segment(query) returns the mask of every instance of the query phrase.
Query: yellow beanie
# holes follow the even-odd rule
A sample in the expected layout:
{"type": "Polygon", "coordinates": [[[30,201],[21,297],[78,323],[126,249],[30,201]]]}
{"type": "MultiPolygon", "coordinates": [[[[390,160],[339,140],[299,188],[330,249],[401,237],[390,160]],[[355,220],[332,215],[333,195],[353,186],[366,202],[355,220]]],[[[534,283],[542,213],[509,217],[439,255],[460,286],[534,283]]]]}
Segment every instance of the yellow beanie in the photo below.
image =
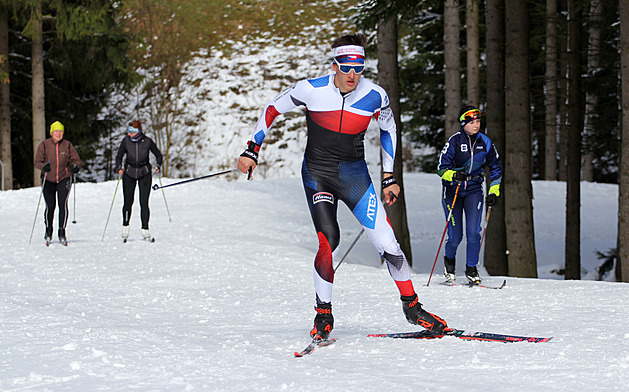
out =
{"type": "Polygon", "coordinates": [[[50,131],[51,135],[53,132],[54,131],[59,130],[64,131],[64,127],[63,124],[58,121],[56,121],[50,125],[50,131]]]}

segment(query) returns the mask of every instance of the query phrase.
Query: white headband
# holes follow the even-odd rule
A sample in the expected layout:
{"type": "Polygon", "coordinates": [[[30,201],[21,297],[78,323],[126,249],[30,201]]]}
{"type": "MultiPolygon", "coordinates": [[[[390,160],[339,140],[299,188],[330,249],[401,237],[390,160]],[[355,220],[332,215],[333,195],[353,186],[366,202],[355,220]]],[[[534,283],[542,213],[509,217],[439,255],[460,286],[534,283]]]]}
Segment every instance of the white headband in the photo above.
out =
{"type": "Polygon", "coordinates": [[[352,45],[344,45],[346,46],[342,46],[334,48],[334,52],[333,57],[352,55],[353,56],[359,56],[363,58],[365,57],[365,51],[363,47],[362,46],[352,45]]]}

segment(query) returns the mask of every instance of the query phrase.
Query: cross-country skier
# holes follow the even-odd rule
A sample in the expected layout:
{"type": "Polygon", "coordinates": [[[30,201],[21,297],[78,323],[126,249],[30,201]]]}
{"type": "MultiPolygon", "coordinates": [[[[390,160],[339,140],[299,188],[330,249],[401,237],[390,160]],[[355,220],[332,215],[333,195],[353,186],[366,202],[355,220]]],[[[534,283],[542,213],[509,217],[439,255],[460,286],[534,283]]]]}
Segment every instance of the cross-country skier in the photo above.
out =
{"type": "Polygon", "coordinates": [[[71,176],[79,171],[82,164],[79,156],[73,144],[64,138],[64,125],[56,120],[50,127],[51,136],[40,143],[37,149],[34,166],[45,174],[45,181],[43,187],[43,195],[47,206],[44,215],[46,228],[45,239],[49,243],[52,239],[55,205],[57,201],[59,208],[59,222],[58,237],[60,242],[66,244],[66,226],[69,213],[67,204],[72,184],[71,176]]]}
{"type": "Polygon", "coordinates": [[[141,232],[144,240],[152,240],[149,228],[150,215],[149,202],[152,180],[152,172],[149,157],[149,152],[153,153],[156,159],[155,171],[159,172],[163,160],[163,156],[153,140],[143,133],[141,121],[136,120],[129,123],[127,130],[127,134],[122,141],[118,150],[115,164],[119,174],[122,178],[123,185],[124,203],[122,211],[123,215],[123,224],[122,237],[125,241],[129,236],[130,226],[129,226],[132,207],[134,200],[136,184],[139,184],[139,195],[141,211],[141,232]],[[126,154],[126,159],[123,167],[122,160],[126,154]]]}
{"type": "Polygon", "coordinates": [[[362,225],[370,240],[386,261],[388,269],[400,292],[404,313],[408,321],[437,333],[449,328],[444,320],[422,309],[411,280],[410,268],[393,232],[369,174],[364,156],[364,136],[371,119],[375,119],[380,129],[384,175],[382,186],[387,204],[392,205],[401,190],[392,177],[396,144],[396,126],[386,93],[380,86],[360,76],[365,68],[365,52],[366,38],[362,33],[338,37],[333,43],[332,75],[302,80],[286,90],[265,106],[246,150],[238,159],[238,169],[244,173],[256,168],[260,147],[276,117],[300,106],[305,107],[308,135],[302,169],[302,179],[309,208],[319,242],[319,248],[314,261],[314,283],[316,295],[316,314],[311,335],[315,340],[328,338],[334,323],[331,306],[334,277],[334,260],[338,251],[340,239],[337,211],[339,201],[343,201],[362,225]]]}
{"type": "Polygon", "coordinates": [[[477,268],[479,258],[481,235],[481,223],[483,207],[483,196],[484,168],[488,167],[490,180],[489,189],[486,201],[488,206],[494,206],[500,193],[500,187],[502,176],[502,170],[501,161],[495,146],[485,134],[479,132],[481,124],[481,111],[473,106],[467,106],[462,108],[459,114],[460,130],[449,138],[442,150],[440,155],[437,173],[442,179],[442,203],[447,220],[456,193],[457,194],[452,211],[451,221],[448,226],[447,239],[445,246],[444,267],[444,275],[448,281],[454,282],[456,278],[455,269],[455,259],[457,248],[463,237],[463,212],[465,212],[465,224],[467,244],[466,255],[466,276],[470,283],[478,285],[481,281],[477,268]]]}

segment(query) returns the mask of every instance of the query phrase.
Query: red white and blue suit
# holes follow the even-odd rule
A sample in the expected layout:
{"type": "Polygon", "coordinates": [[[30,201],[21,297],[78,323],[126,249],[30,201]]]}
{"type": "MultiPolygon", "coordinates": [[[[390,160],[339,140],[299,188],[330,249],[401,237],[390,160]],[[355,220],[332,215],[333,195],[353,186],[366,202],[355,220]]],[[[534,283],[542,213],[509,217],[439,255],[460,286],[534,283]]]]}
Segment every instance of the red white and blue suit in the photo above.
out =
{"type": "Polygon", "coordinates": [[[410,278],[410,268],[387,219],[386,213],[374,187],[366,165],[364,153],[364,137],[369,124],[373,118],[380,128],[383,171],[392,173],[396,146],[396,126],[386,92],[378,85],[364,78],[360,78],[354,91],[342,94],[334,83],[334,74],[300,81],[283,92],[265,107],[257,123],[252,139],[256,144],[261,145],[276,117],[300,106],[305,108],[308,134],[302,169],[302,178],[307,200],[319,242],[319,248],[315,258],[314,269],[315,289],[318,303],[331,303],[334,277],[334,262],[340,242],[340,232],[337,220],[337,209],[339,200],[346,204],[361,224],[373,244],[386,261],[390,274],[398,286],[401,295],[412,296],[414,291],[410,278]]]}

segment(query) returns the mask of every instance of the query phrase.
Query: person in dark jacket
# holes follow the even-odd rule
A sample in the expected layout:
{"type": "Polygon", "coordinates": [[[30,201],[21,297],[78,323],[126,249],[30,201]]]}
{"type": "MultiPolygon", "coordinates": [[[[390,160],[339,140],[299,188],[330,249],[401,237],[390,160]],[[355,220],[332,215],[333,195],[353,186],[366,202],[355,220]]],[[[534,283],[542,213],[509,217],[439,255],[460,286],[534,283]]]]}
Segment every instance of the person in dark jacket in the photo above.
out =
{"type": "Polygon", "coordinates": [[[129,225],[136,185],[139,184],[139,194],[141,210],[141,231],[144,240],[152,240],[149,230],[149,221],[150,215],[149,202],[152,180],[152,172],[149,157],[149,150],[156,158],[155,172],[159,172],[163,161],[163,156],[153,140],[143,133],[141,121],[136,120],[129,123],[127,134],[121,142],[116,158],[116,166],[123,182],[124,203],[123,208],[123,226],[122,237],[125,241],[129,236],[129,225]],[[126,159],[123,167],[122,160],[126,153],[126,159]]]}
{"type": "Polygon", "coordinates": [[[52,238],[55,205],[58,201],[59,211],[59,222],[58,237],[60,242],[67,244],[66,233],[66,227],[68,216],[68,200],[72,184],[71,176],[79,171],[82,164],[79,156],[73,144],[64,138],[64,125],[56,120],[50,127],[51,137],[41,142],[38,147],[34,164],[36,169],[42,170],[42,175],[45,179],[42,192],[46,203],[46,209],[44,214],[46,230],[45,235],[45,241],[50,242],[52,238]]]}
{"type": "Polygon", "coordinates": [[[466,276],[470,283],[479,284],[481,279],[478,273],[477,266],[479,259],[481,235],[481,223],[483,207],[483,196],[484,168],[488,167],[490,181],[488,195],[486,201],[488,206],[494,206],[500,193],[500,187],[502,176],[502,168],[500,158],[495,146],[485,134],[479,132],[481,123],[481,111],[473,106],[466,106],[459,112],[459,120],[462,128],[448,139],[440,155],[437,173],[442,179],[443,190],[442,195],[442,203],[447,220],[452,207],[451,221],[448,227],[448,235],[445,247],[444,265],[445,269],[444,275],[448,281],[456,280],[455,269],[455,259],[457,248],[463,237],[462,215],[465,211],[465,226],[467,243],[466,256],[466,276]]]}

